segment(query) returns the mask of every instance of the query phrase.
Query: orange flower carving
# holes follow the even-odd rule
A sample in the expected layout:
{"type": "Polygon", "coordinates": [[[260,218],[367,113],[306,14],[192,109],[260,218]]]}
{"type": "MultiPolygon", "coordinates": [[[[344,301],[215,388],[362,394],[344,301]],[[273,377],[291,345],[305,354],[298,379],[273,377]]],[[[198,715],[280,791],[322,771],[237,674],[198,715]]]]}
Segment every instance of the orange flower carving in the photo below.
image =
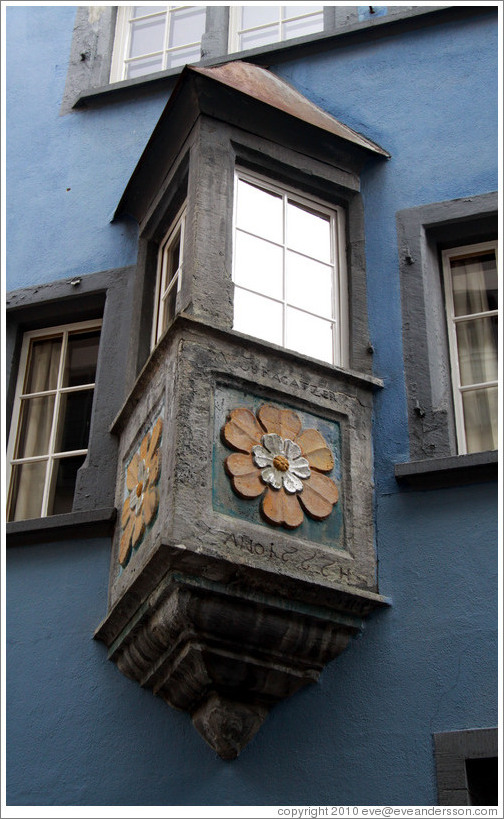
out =
{"type": "Polygon", "coordinates": [[[163,423],[160,417],[153,428],[151,433],[147,433],[141,443],[139,450],[135,453],[128,466],[126,473],[126,496],[123,506],[121,520],[121,537],[119,551],[119,561],[122,566],[126,565],[130,557],[132,548],[138,547],[147,527],[154,519],[157,513],[159,502],[159,493],[156,485],[159,481],[160,471],[160,458],[159,447],[161,440],[163,423]]]}
{"type": "Polygon", "coordinates": [[[316,520],[322,520],[328,517],[338,499],[338,489],[334,481],[325,474],[333,470],[334,462],[332,454],[321,434],[315,429],[301,430],[301,421],[294,411],[264,405],[257,411],[257,418],[247,407],[232,410],[222,431],[223,439],[229,447],[238,451],[226,457],[224,464],[235,492],[242,498],[251,499],[262,496],[262,513],[269,523],[294,529],[304,521],[303,511],[316,520]]]}

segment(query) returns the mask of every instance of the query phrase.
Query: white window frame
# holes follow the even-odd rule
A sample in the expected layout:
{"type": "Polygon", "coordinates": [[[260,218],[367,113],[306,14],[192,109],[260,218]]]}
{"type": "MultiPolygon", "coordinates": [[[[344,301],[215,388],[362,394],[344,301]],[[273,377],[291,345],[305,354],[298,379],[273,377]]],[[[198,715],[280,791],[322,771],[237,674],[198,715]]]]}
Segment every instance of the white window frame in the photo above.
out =
{"type": "Polygon", "coordinates": [[[187,203],[184,203],[162,241],[159,248],[158,254],[153,324],[151,342],[151,350],[156,346],[165,331],[166,300],[175,287],[177,295],[180,291],[182,282],[186,215],[187,211],[187,203]],[[179,236],[180,238],[179,264],[170,282],[166,283],[170,251],[179,236]]]}
{"type": "MultiPolygon", "coordinates": [[[[113,50],[111,64],[110,83],[118,82],[126,79],[128,65],[142,59],[163,55],[162,66],[159,71],[166,70],[167,55],[184,48],[201,45],[201,41],[190,42],[175,46],[168,47],[170,34],[171,16],[171,11],[194,7],[190,5],[181,5],[171,9],[169,5],[160,5],[157,12],[132,18],[131,13],[134,5],[118,7],[113,50]],[[132,28],[130,24],[130,20],[145,20],[158,16],[163,10],[166,14],[163,44],[164,49],[144,54],[135,58],[129,56],[132,28]]],[[[152,72],[146,73],[146,77],[152,72]]]]}
{"type": "Polygon", "coordinates": [[[11,508],[12,495],[13,491],[12,480],[13,467],[21,464],[47,461],[40,518],[48,517],[52,514],[48,510],[54,487],[54,464],[66,458],[87,455],[88,448],[76,450],[60,452],[55,449],[56,438],[58,427],[61,422],[60,412],[61,396],[65,394],[87,390],[95,390],[95,382],[69,387],[62,387],[69,334],[90,330],[97,330],[102,328],[102,320],[91,320],[82,322],[68,324],[26,332],[23,337],[16,387],[12,419],[7,451],[7,485],[8,489],[7,508],[11,508]],[[13,457],[18,445],[20,432],[19,424],[22,404],[22,399],[51,396],[55,397],[50,438],[48,446],[48,452],[40,455],[21,458],[13,457]],[[56,387],[42,392],[28,393],[24,392],[29,362],[29,355],[32,341],[48,339],[61,335],[62,343],[56,387]]]}
{"type": "Polygon", "coordinates": [[[445,250],[441,252],[445,294],[445,301],[450,358],[454,409],[458,450],[458,454],[467,454],[467,446],[463,402],[463,393],[498,386],[498,380],[475,384],[462,386],[461,381],[456,327],[460,322],[482,318],[487,318],[498,315],[498,310],[491,310],[464,316],[455,316],[453,289],[450,262],[454,259],[478,254],[490,250],[495,252],[496,265],[498,262],[498,244],[497,240],[468,245],[463,245],[445,250]]]}
{"type": "MultiPolygon", "coordinates": [[[[278,6],[278,17],[277,21],[273,23],[260,25],[247,28],[240,28],[240,23],[242,6],[234,5],[230,7],[229,26],[229,53],[250,50],[240,46],[240,34],[248,32],[259,31],[264,29],[277,27],[278,36],[267,45],[277,42],[284,42],[291,38],[283,38],[283,23],[304,19],[308,19],[316,14],[320,14],[319,10],[286,17],[282,15],[283,6],[278,6]]],[[[264,47],[262,46],[251,46],[250,49],[264,47]]],[[[324,22],[321,27],[320,34],[324,29],[324,22]]],[[[303,36],[302,34],[297,36],[303,36]]]]}
{"type": "MultiPolygon", "coordinates": [[[[232,276],[234,286],[282,305],[282,348],[291,350],[285,343],[286,331],[286,311],[289,306],[316,318],[332,323],[332,362],[325,362],[346,369],[349,365],[348,291],[346,256],[345,210],[340,206],[331,206],[316,197],[308,196],[287,185],[276,185],[266,178],[259,175],[236,169],[234,189],[233,238],[233,255],[232,276]],[[283,243],[270,242],[283,248],[283,299],[278,299],[236,283],[235,277],[238,191],[239,179],[283,197],[284,229],[283,243]],[[301,308],[297,305],[289,305],[285,293],[285,261],[287,248],[285,222],[287,209],[285,204],[289,200],[304,207],[317,211],[330,218],[330,228],[332,280],[332,315],[330,319],[326,317],[301,308]]],[[[251,232],[249,235],[265,238],[251,232]]]]}

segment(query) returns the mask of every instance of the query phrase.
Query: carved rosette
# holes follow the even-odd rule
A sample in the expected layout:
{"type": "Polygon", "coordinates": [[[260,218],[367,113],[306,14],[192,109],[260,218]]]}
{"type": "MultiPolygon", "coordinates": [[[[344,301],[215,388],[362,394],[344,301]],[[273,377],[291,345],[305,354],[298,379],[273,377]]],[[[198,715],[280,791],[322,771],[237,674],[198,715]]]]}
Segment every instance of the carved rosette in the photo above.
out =
{"type": "Polygon", "coordinates": [[[227,457],[224,464],[234,490],[241,498],[254,499],[262,496],[261,512],[268,523],[294,529],[302,524],[305,512],[315,520],[324,520],[329,516],[338,500],[338,487],[327,474],[334,468],[334,458],[321,433],[315,429],[302,430],[301,420],[294,411],[264,405],[257,411],[257,418],[252,411],[243,407],[232,410],[221,433],[226,444],[237,452],[227,457]]]}
{"type": "Polygon", "coordinates": [[[140,446],[131,459],[126,470],[125,495],[121,518],[121,534],[118,559],[121,566],[125,567],[129,561],[134,550],[138,548],[142,541],[148,528],[152,525],[157,515],[159,503],[159,492],[157,486],[160,476],[161,465],[159,448],[161,443],[163,424],[162,419],[158,418],[152,429],[142,439],[140,446]]]}

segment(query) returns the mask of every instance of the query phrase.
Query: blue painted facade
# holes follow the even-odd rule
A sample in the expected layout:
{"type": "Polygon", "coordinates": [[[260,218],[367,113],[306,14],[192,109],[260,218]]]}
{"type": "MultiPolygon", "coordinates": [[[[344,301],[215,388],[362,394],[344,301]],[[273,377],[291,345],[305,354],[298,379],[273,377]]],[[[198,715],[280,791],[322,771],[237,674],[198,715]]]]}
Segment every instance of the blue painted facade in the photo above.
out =
{"type": "MultiPolygon", "coordinates": [[[[106,613],[110,542],[107,538],[9,547],[7,555],[7,805],[437,805],[432,733],[497,725],[497,489],[494,482],[422,491],[400,489],[394,478],[394,464],[409,459],[396,220],[397,210],[497,190],[497,14],[486,14],[346,46],[326,44],[318,53],[269,65],[270,69],[341,121],[385,147],[393,157],[361,174],[365,215],[369,321],[375,371],[386,387],[376,395],[374,431],[376,543],[380,589],[394,604],[367,621],[364,634],[323,672],[320,682],[275,707],[256,737],[235,762],[223,762],[201,741],[187,714],[176,712],[120,674],[91,634],[106,613]]],[[[7,8],[7,291],[136,263],[137,225],[128,221],[110,222],[115,207],[165,105],[168,91],[143,90],[133,102],[119,99],[60,117],[75,10],[72,6],[7,8]]]]}

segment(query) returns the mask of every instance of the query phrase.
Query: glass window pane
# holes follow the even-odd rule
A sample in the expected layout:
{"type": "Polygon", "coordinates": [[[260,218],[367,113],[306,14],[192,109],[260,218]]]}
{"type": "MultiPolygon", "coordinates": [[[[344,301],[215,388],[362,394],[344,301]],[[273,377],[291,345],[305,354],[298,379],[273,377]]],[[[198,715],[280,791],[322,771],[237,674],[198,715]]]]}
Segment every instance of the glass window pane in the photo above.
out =
{"type": "Polygon", "coordinates": [[[159,51],[163,49],[165,26],[165,14],[139,21],[131,24],[131,29],[130,52],[128,56],[135,57],[159,51]]]}
{"type": "Polygon", "coordinates": [[[44,460],[26,464],[16,465],[13,468],[11,482],[11,504],[8,513],[8,520],[12,521],[36,518],[41,516],[47,461],[44,460]]]}
{"type": "Polygon", "coordinates": [[[464,420],[466,433],[467,453],[498,449],[498,431],[497,427],[498,409],[498,390],[496,386],[487,389],[464,392],[463,396],[464,420]]]}
{"type": "Polygon", "coordinates": [[[238,331],[280,345],[282,344],[282,305],[278,303],[235,287],[234,296],[234,323],[233,328],[238,331]]]}
{"type": "Polygon", "coordinates": [[[287,245],[291,248],[325,262],[331,262],[330,220],[329,216],[317,213],[310,209],[289,201],[287,207],[287,245]]]}
{"type": "Polygon", "coordinates": [[[180,231],[178,231],[164,251],[164,257],[163,262],[165,266],[164,287],[166,289],[178,270],[180,263],[180,258],[181,238],[180,231]]]}
{"type": "Polygon", "coordinates": [[[160,11],[160,6],[133,6],[132,17],[139,17],[155,13],[160,11]]]}
{"type": "Polygon", "coordinates": [[[332,323],[309,315],[292,308],[287,308],[286,315],[286,347],[306,355],[333,363],[333,344],[332,323]]]}
{"type": "Polygon", "coordinates": [[[61,394],[60,414],[60,432],[55,443],[55,452],[61,452],[86,449],[88,444],[93,397],[93,389],[61,394]]]}
{"type": "Polygon", "coordinates": [[[175,281],[169,292],[163,295],[163,315],[161,332],[164,332],[168,325],[174,318],[176,314],[176,307],[177,285],[175,281]]]}
{"type": "Polygon", "coordinates": [[[68,338],[68,343],[66,364],[63,379],[63,386],[75,386],[86,384],[94,383],[96,375],[96,368],[100,334],[100,330],[95,330],[89,332],[70,334],[68,338]]]}
{"type": "Polygon", "coordinates": [[[137,60],[128,64],[127,69],[127,78],[132,79],[151,73],[163,70],[162,55],[159,56],[137,60]]]}
{"type": "Polygon", "coordinates": [[[24,389],[24,393],[42,392],[56,388],[59,368],[61,347],[61,336],[56,338],[32,341],[30,352],[30,358],[28,368],[28,372],[24,389]]]}
{"type": "Polygon", "coordinates": [[[167,53],[167,59],[166,68],[173,68],[182,65],[191,64],[199,61],[201,56],[201,48],[199,44],[175,50],[167,53]]]}
{"type": "Polygon", "coordinates": [[[76,480],[78,470],[85,460],[85,456],[76,456],[56,460],[54,464],[54,493],[52,501],[52,507],[49,511],[49,514],[64,514],[72,511],[76,480]]]}
{"type": "Polygon", "coordinates": [[[206,11],[205,7],[189,7],[191,8],[179,9],[170,12],[170,24],[169,47],[184,45],[189,43],[200,42],[205,29],[206,15],[206,11]]]}
{"type": "Polygon", "coordinates": [[[278,21],[280,14],[280,7],[264,5],[249,6],[242,7],[242,13],[240,29],[244,29],[271,23],[278,21]]]}
{"type": "Polygon", "coordinates": [[[498,290],[496,261],[494,250],[487,253],[481,253],[465,259],[451,259],[451,265],[455,315],[458,316],[498,309],[498,290]]]}
{"type": "Polygon", "coordinates": [[[314,14],[320,12],[321,14],[323,10],[323,6],[307,5],[305,6],[292,6],[282,7],[282,14],[284,18],[288,18],[293,17],[304,14],[314,14]]]}
{"type": "Polygon", "coordinates": [[[283,204],[282,197],[239,179],[238,183],[237,220],[237,226],[242,228],[263,238],[278,242],[283,242],[283,204]]]}
{"type": "Polygon", "coordinates": [[[283,299],[283,250],[279,246],[247,234],[237,231],[236,236],[234,279],[236,283],[269,296],[279,299],[283,299]]]}
{"type": "Polygon", "coordinates": [[[288,250],[286,258],[286,299],[288,303],[306,310],[329,318],[333,318],[332,268],[328,266],[288,250]]]}
{"type": "Polygon", "coordinates": [[[282,25],[282,39],[286,40],[292,38],[304,36],[323,31],[323,15],[321,14],[306,18],[287,22],[282,25]]]}
{"type": "Polygon", "coordinates": [[[277,42],[280,38],[279,25],[275,25],[266,28],[244,33],[240,35],[240,44],[239,48],[243,50],[260,47],[272,43],[277,42]]]}
{"type": "Polygon", "coordinates": [[[463,386],[497,380],[497,343],[498,323],[497,316],[458,322],[456,326],[460,376],[461,384],[463,386]]]}
{"type": "Polygon", "coordinates": [[[51,395],[42,397],[22,400],[19,427],[19,435],[16,458],[22,458],[48,454],[49,444],[53,420],[55,396],[51,395]]]}

